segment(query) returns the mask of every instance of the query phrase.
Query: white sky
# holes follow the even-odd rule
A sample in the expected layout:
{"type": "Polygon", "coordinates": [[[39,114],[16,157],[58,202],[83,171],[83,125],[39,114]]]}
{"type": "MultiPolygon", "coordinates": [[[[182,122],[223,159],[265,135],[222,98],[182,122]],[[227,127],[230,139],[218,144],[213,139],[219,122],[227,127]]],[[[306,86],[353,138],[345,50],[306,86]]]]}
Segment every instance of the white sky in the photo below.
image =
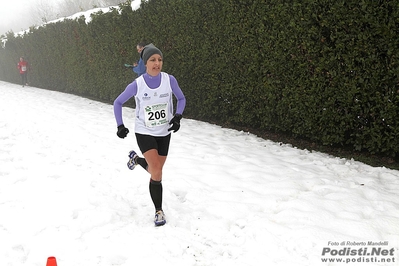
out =
{"type": "MultiPolygon", "coordinates": [[[[36,12],[36,5],[44,0],[0,0],[0,35],[4,34],[12,29],[15,33],[16,32],[27,29],[34,24],[34,12],[36,12]]],[[[53,0],[46,2],[46,4],[55,5],[63,0],[53,0]]]]}
{"type": "Polygon", "coordinates": [[[28,14],[27,9],[28,11],[28,7],[32,4],[29,4],[29,0],[23,0],[17,1],[5,0],[7,1],[2,1],[0,11],[0,34],[3,34],[11,29],[16,30],[12,25],[20,24],[24,24],[20,22],[18,22],[18,18],[23,17],[24,17],[28,14]]]}

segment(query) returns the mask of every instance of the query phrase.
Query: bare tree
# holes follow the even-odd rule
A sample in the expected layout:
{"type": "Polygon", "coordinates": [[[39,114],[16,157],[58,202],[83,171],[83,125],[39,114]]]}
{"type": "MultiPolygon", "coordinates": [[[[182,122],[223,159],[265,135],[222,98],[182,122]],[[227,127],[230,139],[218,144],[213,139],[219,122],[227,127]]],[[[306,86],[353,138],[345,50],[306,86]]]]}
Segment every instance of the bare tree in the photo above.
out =
{"type": "Polygon", "coordinates": [[[126,2],[126,0],[103,0],[104,4],[104,6],[115,6],[120,4],[126,2]]]}
{"type": "Polygon", "coordinates": [[[35,6],[34,7],[34,11],[30,14],[32,14],[32,19],[34,24],[41,24],[57,18],[57,13],[55,7],[47,1],[45,0],[39,0],[35,6]]]}
{"type": "Polygon", "coordinates": [[[104,6],[101,0],[64,0],[64,1],[60,3],[58,7],[60,15],[60,16],[64,17],[65,16],[69,16],[78,12],[86,11],[97,7],[104,7],[104,6]]]}
{"type": "Polygon", "coordinates": [[[43,0],[37,0],[36,4],[33,9],[31,13],[31,25],[40,25],[42,24],[58,18],[65,17],[75,14],[79,12],[86,11],[94,8],[99,7],[115,6],[121,3],[126,2],[126,0],[65,0],[57,4],[51,1],[43,0]]]}

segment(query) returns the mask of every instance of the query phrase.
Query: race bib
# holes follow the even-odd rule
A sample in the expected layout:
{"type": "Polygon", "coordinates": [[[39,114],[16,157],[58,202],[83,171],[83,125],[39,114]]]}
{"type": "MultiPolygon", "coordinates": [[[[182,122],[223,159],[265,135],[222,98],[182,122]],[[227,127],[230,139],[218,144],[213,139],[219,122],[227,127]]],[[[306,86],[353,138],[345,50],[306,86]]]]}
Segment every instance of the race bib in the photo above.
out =
{"type": "Polygon", "coordinates": [[[167,113],[168,107],[168,103],[163,103],[161,104],[156,104],[148,106],[144,108],[145,120],[146,127],[154,127],[161,126],[168,123],[168,111],[167,113]]]}
{"type": "Polygon", "coordinates": [[[21,70],[25,72],[27,68],[26,66],[23,66],[22,65],[21,70]]]}

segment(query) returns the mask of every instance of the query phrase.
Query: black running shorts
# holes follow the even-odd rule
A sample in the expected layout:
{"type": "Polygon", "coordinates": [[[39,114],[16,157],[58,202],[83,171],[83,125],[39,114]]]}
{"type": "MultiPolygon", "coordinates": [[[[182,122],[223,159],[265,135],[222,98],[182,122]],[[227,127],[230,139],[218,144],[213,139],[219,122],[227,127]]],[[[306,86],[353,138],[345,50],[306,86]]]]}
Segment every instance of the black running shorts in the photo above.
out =
{"type": "Polygon", "coordinates": [[[171,133],[166,136],[162,137],[157,137],[149,135],[145,135],[136,133],[136,140],[142,154],[143,154],[147,151],[152,149],[156,149],[157,150],[159,155],[163,156],[167,156],[168,154],[169,146],[171,137],[171,133]]]}

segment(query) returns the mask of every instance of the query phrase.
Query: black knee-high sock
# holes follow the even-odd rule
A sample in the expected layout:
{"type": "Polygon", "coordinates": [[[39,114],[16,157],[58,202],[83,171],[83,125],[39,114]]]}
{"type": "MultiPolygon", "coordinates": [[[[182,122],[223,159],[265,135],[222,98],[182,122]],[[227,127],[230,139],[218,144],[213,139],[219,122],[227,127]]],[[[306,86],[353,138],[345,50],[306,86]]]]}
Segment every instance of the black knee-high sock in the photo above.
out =
{"type": "Polygon", "coordinates": [[[163,190],[161,181],[155,181],[151,179],[150,181],[149,188],[151,197],[155,207],[156,211],[161,210],[162,210],[162,198],[163,190]]]}
{"type": "Polygon", "coordinates": [[[148,170],[147,167],[148,169],[148,164],[146,160],[144,159],[146,158],[138,157],[136,160],[136,162],[146,170],[148,170]]]}

